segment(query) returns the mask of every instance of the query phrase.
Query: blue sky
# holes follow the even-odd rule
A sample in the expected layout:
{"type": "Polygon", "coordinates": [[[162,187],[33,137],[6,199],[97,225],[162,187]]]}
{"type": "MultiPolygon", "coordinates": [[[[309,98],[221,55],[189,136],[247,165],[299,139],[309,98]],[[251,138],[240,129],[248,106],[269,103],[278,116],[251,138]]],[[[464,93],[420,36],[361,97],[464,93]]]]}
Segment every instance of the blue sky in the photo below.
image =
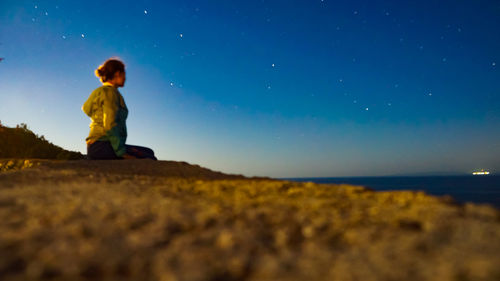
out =
{"type": "Polygon", "coordinates": [[[90,120],[80,109],[90,92],[101,84],[92,73],[106,58],[118,56],[126,63],[127,81],[121,90],[130,112],[127,124],[129,135],[127,143],[151,147],[162,160],[188,161],[222,172],[278,177],[364,176],[427,172],[471,172],[476,169],[500,170],[500,73],[497,65],[500,61],[500,3],[495,1],[153,1],[26,1],[3,0],[0,4],[0,56],[5,58],[0,64],[0,120],[9,127],[24,122],[34,131],[66,149],[86,152],[85,141],[90,120]]]}

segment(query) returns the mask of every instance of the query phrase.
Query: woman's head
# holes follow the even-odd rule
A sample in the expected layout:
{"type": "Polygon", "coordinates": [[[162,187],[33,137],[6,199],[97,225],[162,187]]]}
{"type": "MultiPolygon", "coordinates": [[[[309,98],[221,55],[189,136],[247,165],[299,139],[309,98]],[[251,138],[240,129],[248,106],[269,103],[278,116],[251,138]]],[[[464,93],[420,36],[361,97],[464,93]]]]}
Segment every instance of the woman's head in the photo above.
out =
{"type": "Polygon", "coordinates": [[[108,82],[113,84],[118,87],[123,87],[125,80],[125,66],[122,61],[115,58],[111,58],[107,60],[95,70],[95,75],[100,78],[101,82],[108,82]]]}

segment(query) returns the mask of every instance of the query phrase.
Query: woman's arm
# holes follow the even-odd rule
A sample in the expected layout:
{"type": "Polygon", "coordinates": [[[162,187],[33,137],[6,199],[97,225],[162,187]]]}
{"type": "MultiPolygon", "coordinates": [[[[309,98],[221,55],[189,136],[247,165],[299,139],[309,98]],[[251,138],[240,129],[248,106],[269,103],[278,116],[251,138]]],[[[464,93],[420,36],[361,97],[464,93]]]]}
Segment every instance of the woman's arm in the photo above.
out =
{"type": "Polygon", "coordinates": [[[82,109],[87,116],[92,117],[92,105],[95,98],[96,93],[95,89],[88,98],[83,105],[81,109],[82,109]]]}
{"type": "Polygon", "coordinates": [[[122,157],[126,152],[124,143],[122,143],[116,121],[118,110],[118,96],[114,89],[110,87],[104,87],[102,95],[103,105],[103,125],[106,135],[112,146],[115,152],[118,157],[122,157]]]}

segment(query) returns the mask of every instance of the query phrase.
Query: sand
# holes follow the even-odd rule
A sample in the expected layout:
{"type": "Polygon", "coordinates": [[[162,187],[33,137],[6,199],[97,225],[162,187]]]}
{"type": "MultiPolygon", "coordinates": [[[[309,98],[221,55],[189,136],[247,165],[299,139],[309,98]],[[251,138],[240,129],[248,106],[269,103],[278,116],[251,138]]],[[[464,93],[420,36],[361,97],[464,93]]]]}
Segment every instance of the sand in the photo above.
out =
{"type": "Polygon", "coordinates": [[[227,175],[183,162],[139,160],[123,161],[13,161],[3,160],[0,171],[0,280],[344,280],[500,280],[500,215],[498,210],[488,205],[456,204],[451,198],[430,196],[424,193],[405,191],[375,192],[359,186],[287,182],[263,178],[247,178],[237,175],[227,175]]]}

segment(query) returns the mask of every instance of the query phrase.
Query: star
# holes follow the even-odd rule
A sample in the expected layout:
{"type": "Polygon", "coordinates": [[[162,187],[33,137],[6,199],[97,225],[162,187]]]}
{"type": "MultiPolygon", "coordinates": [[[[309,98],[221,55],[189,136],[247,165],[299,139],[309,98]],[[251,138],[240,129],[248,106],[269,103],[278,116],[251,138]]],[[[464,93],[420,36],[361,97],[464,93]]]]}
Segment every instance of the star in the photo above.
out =
{"type": "Polygon", "coordinates": [[[171,81],[170,86],[174,86],[174,83],[172,82],[171,81]]]}
{"type": "Polygon", "coordinates": [[[274,62],[271,66],[274,68],[275,66],[274,62]]]}
{"type": "Polygon", "coordinates": [[[178,37],[183,38],[183,34],[182,33],[178,35],[180,36],[178,37]]]}
{"type": "Polygon", "coordinates": [[[367,111],[370,109],[368,107],[364,109],[367,111]]]}
{"type": "Polygon", "coordinates": [[[144,10],[144,14],[148,14],[148,11],[146,10],[144,10]]]}
{"type": "Polygon", "coordinates": [[[61,37],[64,39],[66,39],[66,36],[64,35],[61,37]]]}
{"type": "Polygon", "coordinates": [[[81,37],[84,38],[86,36],[83,34],[81,34],[81,37]]]}
{"type": "Polygon", "coordinates": [[[427,94],[430,96],[432,96],[432,93],[427,94]]]}
{"type": "Polygon", "coordinates": [[[496,62],[492,62],[492,66],[496,66],[496,62]]]}

